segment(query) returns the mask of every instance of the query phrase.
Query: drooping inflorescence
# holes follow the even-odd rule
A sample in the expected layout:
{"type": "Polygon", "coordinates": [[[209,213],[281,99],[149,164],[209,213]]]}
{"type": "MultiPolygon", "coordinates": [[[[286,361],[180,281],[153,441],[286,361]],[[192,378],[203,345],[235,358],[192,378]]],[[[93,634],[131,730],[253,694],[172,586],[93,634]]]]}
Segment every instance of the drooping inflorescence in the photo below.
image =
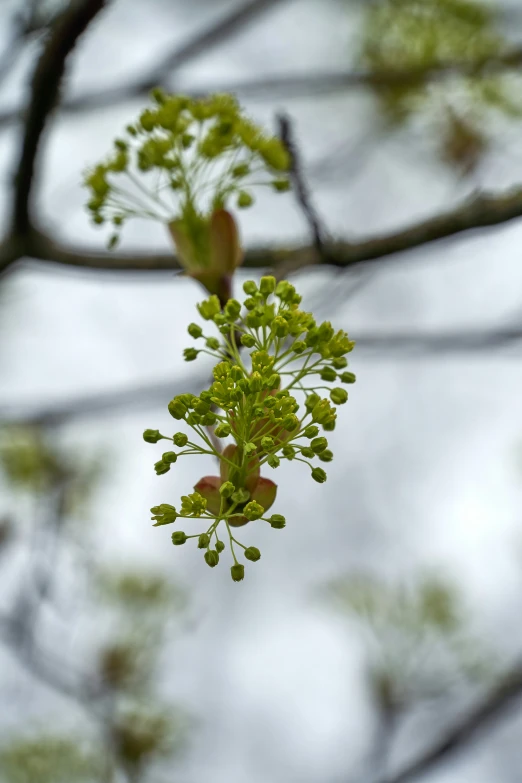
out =
{"type": "Polygon", "coordinates": [[[215,568],[228,540],[233,560],[231,575],[236,582],[244,578],[244,565],[236,558],[239,547],[248,561],[256,562],[261,556],[256,546],[245,546],[233,534],[233,529],[261,519],[276,529],[285,527],[285,518],[279,514],[266,515],[276,499],[277,485],[260,472],[266,468],[277,469],[285,458],[306,464],[314,480],[322,484],[328,477],[321,466],[334,458],[323,432],[334,430],[337,406],[347,402],[347,391],[334,383],[352,384],[356,377],[347,370],[346,355],[355,345],[342,330],[335,333],[329,322],[317,325],[312,315],[299,309],[301,298],[290,283],[268,276],[243,284],[246,297],[242,304],[232,297],[232,277],[243,256],[235,219],[229,208],[232,200],[240,210],[253,204],[252,187],[269,184],[276,193],[289,190],[290,155],[282,140],[267,133],[243,113],[233,95],[214,95],[200,100],[166,94],[158,88],[152,92],[153,106],[144,110],[135,124],[127,126],[126,139],[116,139],[112,156],[88,171],[84,181],[91,195],[87,206],[96,225],[110,221],[115,229],[108,246],[117,244],[119,230],[130,217],[146,217],[164,222],[174,243],[179,264],[212,295],[197,306],[202,319],[214,325],[219,335],[205,333],[201,325],[192,322],[187,329],[196,344],[184,350],[185,360],[193,361],[203,352],[216,360],[211,386],[197,395],[186,393],[172,399],[167,409],[186,428],[170,436],[151,429],[144,431],[144,440],[152,444],[164,440],[173,443],[155,464],[157,475],[167,474],[181,456],[202,455],[218,457],[220,475],[201,478],[192,493],[182,496],[179,508],[165,502],[151,509],[155,526],[171,524],[181,519],[200,520],[202,529],[195,533],[176,530],[171,536],[175,546],[196,538],[208,565],[215,568]]]}
{"type": "Polygon", "coordinates": [[[198,305],[199,316],[216,327],[220,337],[205,333],[200,324],[190,323],[188,332],[198,347],[185,348],[185,361],[194,361],[200,353],[211,355],[216,361],[212,384],[198,395],[188,393],[176,396],[168,405],[169,413],[193,433],[177,432],[171,437],[156,430],[146,430],[143,436],[146,442],[171,441],[173,445],[154,465],[157,475],[166,474],[180,457],[188,455],[213,455],[219,459],[220,476],[206,476],[195,485],[194,492],[182,497],[179,510],[171,504],[161,504],[151,509],[155,526],[171,524],[182,519],[200,521],[202,529],[192,534],[178,529],[171,535],[174,545],[182,545],[189,539],[197,539],[208,566],[215,567],[228,539],[234,563],[231,572],[235,582],[244,578],[244,565],[237,560],[237,549],[241,548],[246,559],[252,561],[260,559],[259,549],[240,543],[232,529],[259,519],[277,529],[285,526],[285,518],[278,514],[267,515],[275,500],[278,485],[260,474],[264,468],[277,469],[284,459],[304,462],[315,482],[324,483],[328,477],[319,463],[331,462],[333,455],[322,432],[334,431],[337,416],[336,407],[347,402],[348,394],[342,384],[355,383],[355,375],[347,369],[347,355],[355,346],[344,331],[335,331],[329,322],[317,324],[311,314],[300,309],[301,298],[290,283],[266,275],[259,283],[248,281],[243,286],[246,296],[243,304],[231,298],[222,310],[215,294],[198,305]],[[216,447],[216,440],[224,444],[222,450],[216,447]]]}

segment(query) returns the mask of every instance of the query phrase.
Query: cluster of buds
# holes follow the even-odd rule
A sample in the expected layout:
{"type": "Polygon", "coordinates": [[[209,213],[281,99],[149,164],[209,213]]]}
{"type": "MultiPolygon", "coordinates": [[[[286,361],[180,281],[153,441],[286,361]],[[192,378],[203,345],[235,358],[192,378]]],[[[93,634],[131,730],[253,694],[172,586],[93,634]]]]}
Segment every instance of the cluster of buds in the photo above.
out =
{"type": "Polygon", "coordinates": [[[218,336],[205,334],[201,325],[192,322],[187,330],[196,343],[184,351],[186,361],[195,360],[200,353],[211,355],[215,361],[212,385],[198,395],[181,394],[169,402],[169,413],[192,431],[165,435],[156,430],[145,430],[146,442],[172,441],[173,446],[154,464],[157,475],[166,474],[182,455],[213,455],[219,460],[220,476],[205,476],[195,485],[193,493],[183,496],[179,509],[167,503],[151,508],[155,526],[172,524],[179,519],[202,520],[204,530],[188,535],[181,529],[172,534],[172,542],[178,546],[195,537],[208,565],[215,568],[225,547],[220,531],[229,544],[233,560],[231,571],[234,581],[243,580],[245,566],[236,559],[240,548],[247,560],[257,561],[261,554],[255,546],[245,546],[233,534],[234,529],[260,519],[278,530],[286,525],[283,515],[266,515],[276,499],[277,485],[260,473],[264,466],[276,470],[284,458],[306,464],[314,480],[323,484],[328,476],[319,463],[328,463],[333,457],[324,433],[335,429],[337,406],[347,402],[347,390],[334,383],[352,384],[356,377],[347,370],[346,356],[355,345],[342,330],[336,333],[328,321],[317,325],[312,315],[299,309],[301,298],[290,283],[268,276],[243,284],[246,297],[243,304],[231,297],[231,277],[243,258],[236,222],[228,208],[232,199],[240,210],[253,204],[252,186],[267,185],[279,193],[289,189],[290,155],[280,139],[268,134],[243,114],[234,97],[220,94],[197,100],[182,96],[169,96],[159,89],[152,91],[153,106],[142,112],[137,122],[127,127],[125,138],[116,139],[113,155],[87,172],[84,183],[91,193],[88,208],[95,224],[112,223],[114,231],[108,246],[115,247],[121,226],[132,216],[161,220],[167,227],[184,271],[202,284],[211,296],[197,306],[202,319],[217,328],[218,336]]]}
{"type": "Polygon", "coordinates": [[[267,134],[242,112],[234,96],[217,94],[203,99],[192,99],[186,96],[167,95],[159,88],[152,91],[153,105],[142,112],[135,123],[127,126],[124,137],[116,139],[113,154],[86,172],[84,183],[91,193],[87,206],[95,224],[111,223],[113,228],[108,247],[116,247],[122,227],[128,219],[136,217],[154,219],[165,224],[174,243],[178,259],[185,272],[199,281],[210,292],[218,295],[222,304],[229,297],[228,279],[241,262],[242,254],[236,224],[227,208],[233,201],[240,210],[254,203],[252,188],[266,185],[276,192],[285,192],[290,185],[287,175],[290,163],[288,152],[279,138],[267,134]]]}
{"type": "Polygon", "coordinates": [[[285,527],[285,518],[278,514],[266,515],[276,499],[277,486],[271,479],[261,476],[263,466],[276,470],[284,459],[304,462],[315,482],[324,483],[328,477],[317,461],[328,464],[334,457],[322,432],[334,431],[336,423],[336,407],[347,402],[348,394],[345,388],[334,383],[350,384],[355,382],[355,375],[347,369],[347,355],[355,345],[342,330],[335,332],[329,322],[317,324],[311,314],[300,309],[301,297],[290,283],[267,276],[261,278],[259,286],[253,281],[246,281],[243,287],[246,297],[243,303],[231,298],[222,310],[217,296],[213,295],[198,305],[200,317],[216,327],[220,337],[206,334],[198,323],[190,323],[188,332],[198,346],[184,349],[185,361],[194,361],[200,353],[211,355],[215,360],[212,385],[198,395],[188,393],[177,396],[167,405],[171,416],[186,425],[194,433],[177,432],[172,437],[155,430],[145,430],[143,437],[149,444],[168,439],[180,451],[167,450],[155,465],[157,475],[166,474],[182,455],[214,455],[220,462],[220,476],[204,476],[195,486],[193,493],[182,497],[179,510],[169,504],[161,504],[151,509],[155,526],[171,524],[181,519],[202,520],[203,531],[188,535],[180,529],[171,534],[173,543],[180,546],[192,538],[196,539],[209,566],[216,566],[225,547],[219,531],[228,540],[233,560],[231,575],[236,582],[244,578],[244,566],[236,557],[240,547],[246,560],[257,561],[261,554],[256,547],[243,545],[233,534],[233,529],[260,519],[276,529],[285,527]],[[215,447],[221,441],[224,448],[215,447]]]}

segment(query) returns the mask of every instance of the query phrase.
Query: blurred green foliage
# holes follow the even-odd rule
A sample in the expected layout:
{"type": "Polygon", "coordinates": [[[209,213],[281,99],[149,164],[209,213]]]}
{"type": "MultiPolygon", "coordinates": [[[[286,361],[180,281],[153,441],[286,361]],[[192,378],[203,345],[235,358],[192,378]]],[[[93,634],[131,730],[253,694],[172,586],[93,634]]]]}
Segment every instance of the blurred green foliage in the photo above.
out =
{"type": "Polygon", "coordinates": [[[484,645],[472,636],[457,591],[439,578],[423,576],[410,586],[386,584],[366,576],[342,579],[332,582],[327,589],[327,595],[337,608],[358,620],[366,634],[370,655],[369,671],[373,690],[382,706],[404,707],[420,700],[441,696],[463,682],[487,681],[494,678],[496,670],[489,652],[484,650],[484,645]]]}
{"type": "Polygon", "coordinates": [[[17,426],[4,426],[0,431],[0,469],[9,485],[14,489],[31,494],[40,495],[60,489],[64,492],[64,514],[79,514],[87,509],[87,503],[96,485],[103,475],[104,463],[100,456],[89,459],[78,453],[70,453],[59,446],[57,442],[47,437],[44,430],[38,426],[21,425],[17,426]]]}
{"type": "MultiPolygon", "coordinates": [[[[31,535],[38,531],[40,549],[45,552],[45,536],[59,537],[59,544],[75,551],[86,570],[74,574],[87,588],[91,598],[89,622],[93,618],[97,628],[97,642],[87,655],[83,667],[89,683],[96,683],[100,697],[96,735],[89,748],[83,738],[37,731],[36,725],[31,736],[17,729],[0,739],[0,783],[105,783],[119,779],[117,775],[124,771],[129,781],[145,780],[150,765],[166,758],[174,758],[186,745],[189,725],[188,716],[172,704],[164,704],[157,692],[161,676],[157,664],[165,648],[170,620],[179,616],[187,605],[187,597],[178,585],[154,571],[101,564],[96,556],[87,556],[93,524],[76,526],[72,536],[67,525],[71,516],[87,511],[103,467],[100,460],[86,457],[84,453],[65,448],[53,431],[31,426],[13,426],[0,429],[0,471],[7,487],[35,500],[35,509],[43,507],[55,512],[46,514],[39,523],[29,518],[31,535]]],[[[88,699],[85,704],[90,736],[92,732],[93,705],[88,699]]],[[[6,524],[6,537],[18,521],[14,512],[6,524]]],[[[59,574],[52,578],[59,594],[59,574]]],[[[74,592],[74,585],[68,584],[67,592],[74,592]]],[[[69,661],[65,657],[62,664],[67,668],[69,661]]],[[[24,538],[20,536],[19,544],[24,547],[24,538]]]]}
{"type": "Polygon", "coordinates": [[[102,770],[99,753],[93,748],[85,748],[85,742],[79,738],[65,737],[44,734],[34,737],[19,737],[0,749],[0,779],[6,783],[62,783],[89,782],[99,780],[102,770]]]}
{"type": "Polygon", "coordinates": [[[438,125],[443,119],[443,127],[438,129],[441,159],[465,173],[473,171],[490,144],[486,127],[489,110],[494,109],[507,117],[521,116],[522,103],[514,98],[516,94],[512,75],[503,74],[489,75],[485,71],[470,75],[459,74],[457,66],[497,56],[508,50],[508,42],[497,30],[496,10],[493,6],[474,0],[379,0],[368,5],[363,24],[360,63],[370,71],[384,76],[393,71],[412,71],[412,78],[403,83],[374,82],[373,87],[382,115],[391,126],[404,125],[412,116],[432,109],[438,125]],[[440,80],[433,79],[429,73],[430,68],[450,63],[456,66],[455,73],[440,80]]]}

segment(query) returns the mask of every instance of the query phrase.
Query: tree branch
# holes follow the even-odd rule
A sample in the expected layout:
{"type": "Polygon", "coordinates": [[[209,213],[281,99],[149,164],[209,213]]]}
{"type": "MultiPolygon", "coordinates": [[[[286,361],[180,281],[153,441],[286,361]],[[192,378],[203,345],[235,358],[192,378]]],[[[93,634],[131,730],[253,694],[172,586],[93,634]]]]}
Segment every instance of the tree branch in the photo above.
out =
{"type": "MultiPolygon", "coordinates": [[[[450,78],[489,76],[518,68],[522,63],[522,47],[517,47],[499,55],[484,57],[471,61],[446,61],[427,67],[377,71],[353,70],[338,70],[321,73],[276,75],[237,82],[222,83],[212,86],[212,91],[231,92],[251,97],[273,99],[274,95],[287,98],[342,92],[352,89],[372,88],[413,87],[450,78]]],[[[64,112],[73,113],[93,110],[101,107],[121,104],[145,94],[154,86],[159,85],[169,89],[166,74],[199,54],[201,50],[217,43],[255,14],[281,0],[253,0],[245,6],[219,22],[217,27],[205,31],[157,65],[144,79],[105,90],[96,90],[64,102],[61,107],[64,112]]],[[[24,111],[6,111],[0,114],[0,129],[22,118],[24,111]]],[[[208,90],[200,89],[189,94],[194,95],[206,94],[208,90]]]]}
{"type": "Polygon", "coordinates": [[[26,117],[20,158],[15,179],[13,222],[12,229],[14,235],[22,235],[31,229],[30,204],[37,154],[41,138],[50,115],[58,101],[61,84],[65,69],[65,62],[80,36],[105,4],[107,0],[74,0],[69,6],[57,19],[51,29],[42,54],[39,59],[31,83],[29,106],[26,117]]]}
{"type": "Polygon", "coordinates": [[[324,245],[326,233],[322,226],[318,215],[311,201],[309,190],[307,186],[302,168],[300,154],[294,136],[292,124],[290,117],[281,113],[277,118],[279,126],[280,137],[290,157],[290,167],[289,174],[298,203],[308,224],[315,249],[319,258],[324,263],[328,263],[324,245]]]}
{"type": "Polygon", "coordinates": [[[484,700],[430,749],[398,773],[381,779],[380,783],[404,783],[432,770],[451,756],[461,750],[470,742],[474,741],[490,722],[500,717],[503,712],[512,706],[514,702],[522,696],[522,663],[519,663],[484,700]]]}
{"type": "MultiPolygon", "coordinates": [[[[415,224],[405,229],[372,239],[355,242],[342,241],[326,243],[323,257],[318,261],[324,265],[345,269],[364,263],[375,261],[468,231],[502,224],[522,216],[522,187],[497,195],[483,195],[473,198],[454,210],[415,224]]],[[[180,266],[175,256],[170,254],[135,255],[92,251],[88,248],[64,246],[42,233],[32,229],[27,235],[8,238],[0,247],[0,273],[19,260],[26,258],[49,262],[65,266],[96,270],[121,271],[144,271],[179,270],[180,266]]],[[[286,275],[318,263],[315,247],[306,245],[282,248],[261,247],[249,249],[246,253],[243,266],[247,268],[279,268],[282,264],[286,275]]]]}
{"type": "MultiPolygon", "coordinates": [[[[146,76],[134,81],[101,90],[95,90],[64,102],[61,106],[61,110],[67,112],[79,112],[101,107],[118,105],[140,96],[147,95],[154,86],[162,86],[168,89],[166,76],[209,49],[218,44],[258,16],[284,0],[249,0],[242,5],[234,9],[227,15],[200,31],[192,38],[154,65],[146,76]]],[[[0,128],[8,125],[25,115],[23,111],[8,111],[0,114],[0,128]]]]}

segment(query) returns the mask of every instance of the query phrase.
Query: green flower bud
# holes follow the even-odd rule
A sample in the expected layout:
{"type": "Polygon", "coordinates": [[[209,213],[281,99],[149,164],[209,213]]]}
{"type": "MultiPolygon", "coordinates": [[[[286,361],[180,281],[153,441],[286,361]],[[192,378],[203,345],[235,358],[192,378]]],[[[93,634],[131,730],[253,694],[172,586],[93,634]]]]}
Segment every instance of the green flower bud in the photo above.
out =
{"type": "Polygon", "coordinates": [[[164,437],[156,430],[148,429],[144,431],[143,436],[144,441],[148,443],[156,443],[164,437]]]}
{"type": "Polygon", "coordinates": [[[268,520],[272,528],[277,529],[283,529],[286,525],[286,520],[284,516],[277,514],[273,514],[268,520]]]}
{"type": "Polygon", "coordinates": [[[284,280],[279,282],[277,286],[275,291],[275,295],[280,298],[283,302],[287,302],[291,300],[295,294],[295,290],[294,286],[287,281],[284,280]]]}
{"type": "Polygon", "coordinates": [[[339,357],[336,357],[332,359],[332,366],[338,370],[346,367],[348,363],[346,358],[343,356],[339,357]]]}
{"type": "Polygon", "coordinates": [[[214,433],[218,438],[222,438],[230,436],[231,429],[230,425],[226,422],[222,422],[215,428],[214,433]]]}
{"type": "Polygon", "coordinates": [[[246,208],[250,207],[253,203],[254,199],[252,195],[246,191],[240,191],[237,200],[237,204],[238,208],[246,208]]]}
{"type": "Polygon", "coordinates": [[[248,520],[252,521],[261,518],[264,512],[264,508],[260,504],[255,501],[250,501],[243,510],[243,514],[248,520]]]}
{"type": "Polygon", "coordinates": [[[322,369],[320,376],[322,380],[331,382],[336,380],[337,374],[332,367],[327,366],[322,369]]]}
{"type": "Polygon", "coordinates": [[[306,349],[306,343],[303,341],[299,340],[294,342],[292,346],[292,350],[297,354],[302,354],[306,349]]]}
{"type": "Polygon", "coordinates": [[[172,543],[175,545],[182,545],[186,542],[187,538],[186,534],[182,531],[176,531],[172,533],[172,543]]]}
{"type": "Polygon", "coordinates": [[[190,323],[187,329],[187,330],[190,336],[191,336],[195,339],[196,339],[202,336],[202,329],[199,325],[195,323],[190,323]]]}
{"type": "Polygon", "coordinates": [[[217,338],[213,337],[209,337],[206,341],[206,345],[209,349],[217,351],[220,347],[220,342],[217,338]]]}
{"type": "Polygon", "coordinates": [[[241,178],[247,176],[250,172],[250,167],[246,164],[238,164],[232,168],[231,173],[234,178],[241,178]]]}
{"type": "Polygon", "coordinates": [[[265,436],[261,438],[261,446],[264,451],[271,451],[274,447],[274,442],[272,437],[269,436],[265,436]]]}
{"type": "Polygon", "coordinates": [[[204,415],[210,411],[210,404],[203,400],[199,399],[194,406],[194,410],[197,414],[204,415]]]}
{"type": "Polygon", "coordinates": [[[356,382],[356,376],[354,373],[346,371],[341,374],[340,378],[341,382],[349,384],[352,384],[356,382]]]}
{"type": "Polygon", "coordinates": [[[332,327],[330,322],[324,321],[326,322],[322,322],[318,328],[318,332],[319,342],[324,343],[328,343],[333,337],[335,333],[332,327]]]}
{"type": "Polygon", "coordinates": [[[287,192],[290,188],[290,181],[287,179],[280,179],[272,181],[272,187],[278,192],[287,192]]]}
{"type": "Polygon", "coordinates": [[[207,564],[212,568],[216,566],[219,562],[219,553],[215,550],[210,550],[205,553],[204,558],[207,564]]]}
{"type": "Polygon", "coordinates": [[[312,477],[315,481],[319,483],[323,483],[327,480],[327,476],[325,472],[322,468],[318,467],[314,467],[316,468],[313,468],[311,473],[312,477]]]}
{"type": "Polygon", "coordinates": [[[277,316],[274,320],[272,324],[272,330],[274,334],[278,337],[282,338],[287,336],[289,332],[289,326],[286,320],[282,316],[277,316]]]}
{"type": "Polygon", "coordinates": [[[244,554],[245,558],[250,561],[255,562],[259,560],[261,556],[259,549],[255,547],[249,547],[245,549],[244,554]]]}
{"type": "Polygon", "coordinates": [[[170,470],[170,464],[164,463],[162,459],[154,464],[154,468],[157,475],[161,475],[164,474],[170,470]]]}
{"type": "Polygon", "coordinates": [[[235,490],[234,484],[229,481],[225,481],[220,487],[219,491],[222,497],[227,498],[231,497],[235,490]]]}
{"type": "Polygon", "coordinates": [[[165,463],[172,464],[176,462],[177,460],[177,455],[175,452],[169,451],[171,452],[167,452],[162,455],[162,459],[165,463]]]}
{"type": "Polygon", "coordinates": [[[241,304],[235,299],[229,299],[226,304],[224,310],[225,315],[229,320],[234,321],[239,317],[241,310],[241,304]]]}
{"type": "Polygon", "coordinates": [[[313,425],[309,425],[304,431],[304,436],[310,439],[315,438],[319,433],[319,429],[317,426],[313,425]]]}
{"type": "Polygon", "coordinates": [[[306,407],[308,411],[312,411],[313,409],[320,400],[320,396],[315,393],[313,393],[307,397],[305,403],[305,407],[306,407]]]}
{"type": "Polygon", "coordinates": [[[257,450],[255,443],[251,442],[247,442],[244,447],[244,451],[246,455],[253,453],[255,453],[257,450]]]}
{"type": "Polygon", "coordinates": [[[257,293],[258,289],[256,283],[251,280],[247,280],[243,285],[243,290],[247,295],[251,296],[257,293]]]}
{"type": "Polygon", "coordinates": [[[173,440],[174,444],[179,447],[183,447],[187,444],[188,440],[188,438],[186,434],[181,432],[176,432],[173,438],[173,440]]]}
{"type": "Polygon", "coordinates": [[[217,540],[215,546],[217,552],[220,553],[225,549],[225,544],[221,540],[217,540]]]}
{"type": "Polygon", "coordinates": [[[298,417],[294,414],[288,414],[283,418],[282,425],[286,431],[291,432],[297,429],[299,425],[299,421],[298,417]]]}
{"type": "Polygon", "coordinates": [[[238,582],[244,580],[244,565],[237,563],[231,567],[231,574],[233,581],[238,582]]]}
{"type": "Polygon", "coordinates": [[[185,361],[193,361],[198,358],[197,357],[199,352],[197,349],[193,348],[186,348],[183,353],[185,361]]]}
{"type": "Polygon", "coordinates": [[[207,504],[207,500],[197,492],[195,492],[189,495],[181,497],[182,504],[181,509],[181,515],[191,515],[199,517],[203,511],[205,511],[207,504]]]}
{"type": "Polygon", "coordinates": [[[315,452],[309,447],[302,447],[301,450],[301,455],[308,459],[313,459],[311,458],[315,457],[315,452]]]}
{"type": "Polygon", "coordinates": [[[274,372],[265,382],[265,388],[271,390],[276,389],[279,387],[281,380],[280,375],[274,372]]]}
{"type": "Polygon", "coordinates": [[[293,446],[289,445],[285,445],[282,450],[282,453],[284,457],[290,460],[294,459],[296,452],[295,448],[293,446]]]}
{"type": "Polygon", "coordinates": [[[247,490],[243,488],[239,488],[232,494],[231,499],[233,503],[238,504],[244,503],[249,500],[250,494],[247,490]]]}
{"type": "Polygon", "coordinates": [[[216,314],[213,318],[214,322],[218,327],[222,327],[226,326],[228,332],[227,315],[226,317],[222,312],[216,314]]]}
{"type": "Polygon", "coordinates": [[[202,416],[201,420],[201,424],[204,426],[212,426],[216,423],[217,419],[217,416],[211,411],[202,416]]]}
{"type": "Polygon", "coordinates": [[[330,420],[335,419],[335,410],[330,405],[329,401],[325,399],[322,399],[314,405],[312,412],[312,417],[313,421],[323,425],[330,420]]]}
{"type": "Polygon", "coordinates": [[[197,305],[197,308],[201,316],[206,320],[211,320],[221,311],[219,300],[216,295],[211,295],[209,299],[197,305]]]}
{"type": "Polygon", "coordinates": [[[343,404],[347,402],[348,398],[348,394],[346,390],[340,387],[336,387],[330,391],[330,396],[331,400],[337,405],[343,404]]]}
{"type": "Polygon", "coordinates": [[[325,431],[333,431],[335,430],[336,422],[335,418],[328,420],[324,422],[322,426],[325,431]]]}
{"type": "Polygon", "coordinates": [[[311,441],[310,445],[315,454],[319,454],[325,450],[328,445],[328,440],[324,437],[317,437],[311,441]]]}
{"type": "Polygon", "coordinates": [[[247,333],[241,336],[241,343],[244,347],[249,348],[253,347],[256,343],[255,338],[251,335],[247,333]]]}
{"type": "Polygon", "coordinates": [[[333,457],[333,453],[328,449],[326,449],[318,455],[319,459],[324,462],[328,462],[332,461],[333,457]]]}
{"type": "Polygon", "coordinates": [[[210,540],[209,536],[206,534],[201,534],[198,539],[198,548],[202,549],[206,549],[209,546],[210,540]]]}
{"type": "Polygon", "coordinates": [[[248,327],[252,329],[258,329],[261,325],[261,318],[257,311],[257,307],[256,309],[248,313],[245,319],[245,322],[248,327]]]}
{"type": "Polygon", "coordinates": [[[249,383],[250,391],[255,393],[261,391],[262,387],[262,377],[259,372],[255,371],[251,375],[249,383]]]}
{"type": "Polygon", "coordinates": [[[201,415],[194,412],[191,412],[187,417],[186,421],[189,425],[193,427],[198,425],[201,424],[201,415]]]}
{"type": "Polygon", "coordinates": [[[244,306],[245,306],[247,310],[251,311],[255,309],[257,305],[257,301],[255,298],[251,297],[247,297],[244,301],[244,306]]]}
{"type": "Polygon", "coordinates": [[[270,454],[267,458],[267,463],[271,468],[276,469],[280,464],[280,460],[278,456],[274,454],[270,454]]]}
{"type": "Polygon", "coordinates": [[[267,296],[275,292],[276,284],[276,280],[274,276],[269,275],[261,277],[259,288],[260,292],[265,296],[267,296]]]}

